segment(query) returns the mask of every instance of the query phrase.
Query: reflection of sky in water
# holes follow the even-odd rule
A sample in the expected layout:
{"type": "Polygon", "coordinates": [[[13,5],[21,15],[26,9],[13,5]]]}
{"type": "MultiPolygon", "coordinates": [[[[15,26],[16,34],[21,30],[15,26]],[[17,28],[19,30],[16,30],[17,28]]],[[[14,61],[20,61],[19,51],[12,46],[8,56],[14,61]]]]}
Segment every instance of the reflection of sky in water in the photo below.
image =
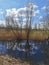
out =
{"type": "MultiPolygon", "coordinates": [[[[30,54],[37,54],[41,49],[41,44],[37,44],[37,43],[31,41],[29,44],[30,45],[30,49],[29,50],[30,54]]],[[[16,48],[20,51],[25,51],[23,52],[27,51],[25,49],[26,42],[22,42],[18,45],[20,46],[16,48]]]]}
{"type": "Polygon", "coordinates": [[[41,52],[41,45],[40,44],[36,45],[35,43],[32,43],[31,48],[31,54],[35,54],[39,53],[40,50],[41,52]]]}
{"type": "MultiPolygon", "coordinates": [[[[25,49],[26,41],[23,41],[19,44],[20,45],[16,47],[17,44],[15,45],[14,46],[15,49],[14,50],[6,50],[6,46],[7,48],[6,44],[3,44],[3,42],[0,42],[0,52],[6,53],[6,51],[8,51],[8,54],[15,56],[19,55],[18,56],[20,55],[18,54],[22,55],[20,56],[24,58],[25,56],[25,52],[26,50],[25,49]]],[[[30,53],[31,57],[31,59],[43,59],[44,56],[42,52],[42,47],[41,42],[32,42],[32,41],[28,44],[30,45],[30,49],[29,49],[28,53],[30,53]]],[[[44,42],[46,43],[46,46],[48,46],[48,42],[44,42]]]]}
{"type": "MultiPolygon", "coordinates": [[[[42,50],[42,45],[41,45],[41,42],[29,41],[30,49],[29,50],[31,54],[35,54],[39,52],[43,52],[41,51],[42,50]]],[[[13,48],[15,50],[15,49],[18,49],[19,51],[25,51],[26,40],[22,41],[17,48],[15,44],[13,48]]],[[[0,42],[0,51],[2,49],[5,47],[5,45],[3,46],[1,43],[3,43],[3,42],[0,42]]],[[[48,46],[48,42],[46,41],[46,46],[48,46]]],[[[5,43],[5,42],[4,43],[5,43]]]]}
{"type": "Polygon", "coordinates": [[[2,54],[6,53],[7,49],[6,51],[6,45],[0,44],[0,53],[4,53],[2,54]]]}

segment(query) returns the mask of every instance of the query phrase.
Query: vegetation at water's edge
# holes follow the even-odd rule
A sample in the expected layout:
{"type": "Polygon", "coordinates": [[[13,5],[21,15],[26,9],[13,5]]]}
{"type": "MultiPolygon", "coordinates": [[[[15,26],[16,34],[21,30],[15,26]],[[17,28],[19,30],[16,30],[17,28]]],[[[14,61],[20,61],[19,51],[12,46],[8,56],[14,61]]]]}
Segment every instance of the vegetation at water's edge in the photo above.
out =
{"type": "MultiPolygon", "coordinates": [[[[22,39],[27,39],[27,30],[23,29],[22,32],[19,28],[19,30],[15,29],[11,30],[12,29],[0,28],[0,40],[8,40],[17,39],[17,37],[21,38],[22,39]]],[[[34,29],[30,31],[29,35],[29,39],[36,40],[44,40],[49,38],[49,30],[36,30],[34,29]]]]}

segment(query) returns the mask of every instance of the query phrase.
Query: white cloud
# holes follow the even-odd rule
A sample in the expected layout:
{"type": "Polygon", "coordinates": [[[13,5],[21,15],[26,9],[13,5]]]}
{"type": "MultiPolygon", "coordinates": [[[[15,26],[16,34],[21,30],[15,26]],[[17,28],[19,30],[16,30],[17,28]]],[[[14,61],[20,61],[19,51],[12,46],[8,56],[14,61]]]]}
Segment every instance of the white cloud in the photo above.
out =
{"type": "MultiPolygon", "coordinates": [[[[27,11],[26,13],[26,7],[22,8],[20,8],[17,10],[13,8],[14,9],[10,9],[6,10],[7,14],[6,12],[6,16],[10,16],[14,15],[15,17],[22,16],[26,16],[27,14],[26,15],[27,11]],[[21,13],[24,12],[23,14],[21,13]]],[[[33,10],[32,12],[32,16],[36,16],[35,15],[40,13],[40,11],[38,10],[33,10]]],[[[31,16],[31,14],[28,15],[31,16]]]]}
{"type": "Polygon", "coordinates": [[[39,19],[42,19],[43,17],[44,16],[39,16],[39,19]]]}
{"type": "Polygon", "coordinates": [[[3,14],[5,12],[1,11],[0,10],[0,14],[3,14]]]}
{"type": "Polygon", "coordinates": [[[26,15],[21,13],[24,12],[26,12],[26,10],[31,10],[29,8],[26,7],[17,9],[16,8],[8,9],[6,11],[6,16],[10,16],[15,15],[16,17],[19,16],[24,16],[26,15]]]}
{"type": "Polygon", "coordinates": [[[46,6],[43,6],[42,9],[45,10],[46,8],[46,6]]]}
{"type": "Polygon", "coordinates": [[[25,8],[19,8],[17,11],[17,13],[22,11],[26,11],[27,7],[23,7],[25,8]]]}
{"type": "Polygon", "coordinates": [[[32,9],[29,8],[33,7],[32,10],[33,9],[32,11],[32,15],[34,15],[39,13],[39,10],[37,9],[35,12],[34,8],[38,8],[39,7],[38,6],[32,3],[29,3],[30,7],[26,7],[17,9],[16,8],[8,9],[5,11],[7,12],[6,16],[16,15],[15,16],[15,17],[20,16],[26,16],[26,15],[26,11],[30,11],[32,9]],[[25,13],[22,14],[22,12],[25,12],[25,13]],[[34,11],[34,14],[33,13],[34,11]]]}
{"type": "Polygon", "coordinates": [[[40,13],[40,10],[34,10],[33,16],[35,16],[40,13]]]}
{"type": "Polygon", "coordinates": [[[36,10],[35,13],[38,14],[40,13],[40,10],[36,10]]]}
{"type": "MultiPolygon", "coordinates": [[[[30,5],[32,6],[29,8],[26,7],[17,9],[16,8],[8,9],[6,11],[6,16],[13,16],[14,18],[14,20],[19,21],[19,17],[24,16],[25,18],[23,20],[23,27],[26,23],[26,19],[27,20],[26,16],[27,14],[26,13],[28,12],[25,12],[29,10],[30,13],[30,8],[33,7],[32,14],[30,15],[29,13],[29,16],[35,16],[40,13],[40,10],[37,9],[36,11],[34,8],[38,8],[38,6],[31,3],[30,5]],[[22,12],[23,12],[23,13],[22,14],[22,12]]],[[[18,21],[19,27],[20,25],[18,21]]],[[[29,18],[29,20],[30,20],[30,19],[29,18]]]]}
{"type": "Polygon", "coordinates": [[[3,14],[4,13],[2,9],[0,9],[0,14],[3,14]]]}
{"type": "Polygon", "coordinates": [[[34,8],[38,8],[38,6],[34,4],[33,7],[34,8]]]}
{"type": "Polygon", "coordinates": [[[6,12],[6,16],[10,16],[18,14],[17,13],[16,8],[11,8],[13,9],[7,9],[6,12]]]}

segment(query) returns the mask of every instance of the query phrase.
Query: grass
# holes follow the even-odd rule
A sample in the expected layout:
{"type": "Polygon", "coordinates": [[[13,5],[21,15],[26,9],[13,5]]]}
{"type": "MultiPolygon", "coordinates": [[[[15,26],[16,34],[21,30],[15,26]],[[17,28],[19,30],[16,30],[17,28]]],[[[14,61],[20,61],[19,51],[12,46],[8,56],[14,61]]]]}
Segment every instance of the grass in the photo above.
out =
{"type": "MultiPolygon", "coordinates": [[[[16,29],[13,29],[13,31],[11,29],[8,29],[8,30],[6,28],[0,28],[0,40],[13,40],[13,39],[16,39],[18,37],[23,39],[27,39],[27,33],[26,30],[22,30],[22,33],[21,33],[21,30],[16,30],[16,29]],[[14,32],[13,32],[14,31],[14,32]]],[[[29,34],[29,39],[32,39],[32,40],[44,40],[49,38],[49,30],[31,30],[30,34],[29,34]]]]}

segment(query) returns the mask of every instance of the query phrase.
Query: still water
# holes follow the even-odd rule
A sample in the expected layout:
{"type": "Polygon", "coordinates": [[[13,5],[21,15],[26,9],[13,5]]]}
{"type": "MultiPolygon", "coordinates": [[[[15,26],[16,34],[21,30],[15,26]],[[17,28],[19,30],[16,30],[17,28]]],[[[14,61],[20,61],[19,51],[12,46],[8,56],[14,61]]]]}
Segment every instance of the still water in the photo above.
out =
{"type": "Polygon", "coordinates": [[[43,48],[42,44],[44,43],[46,46],[47,47],[49,48],[48,42],[49,43],[47,40],[43,42],[36,41],[30,40],[29,43],[30,47],[28,51],[26,52],[25,46],[26,44],[26,40],[22,40],[24,41],[21,41],[19,45],[17,47],[17,43],[16,41],[15,44],[12,49],[8,48],[7,45],[11,43],[13,44],[14,42],[12,40],[10,43],[6,41],[0,41],[0,53],[4,54],[8,54],[16,58],[20,57],[23,61],[24,60],[26,59],[26,55],[27,53],[27,58],[34,61],[39,62],[40,61],[44,61],[45,60],[45,56],[43,52],[43,48]]]}

